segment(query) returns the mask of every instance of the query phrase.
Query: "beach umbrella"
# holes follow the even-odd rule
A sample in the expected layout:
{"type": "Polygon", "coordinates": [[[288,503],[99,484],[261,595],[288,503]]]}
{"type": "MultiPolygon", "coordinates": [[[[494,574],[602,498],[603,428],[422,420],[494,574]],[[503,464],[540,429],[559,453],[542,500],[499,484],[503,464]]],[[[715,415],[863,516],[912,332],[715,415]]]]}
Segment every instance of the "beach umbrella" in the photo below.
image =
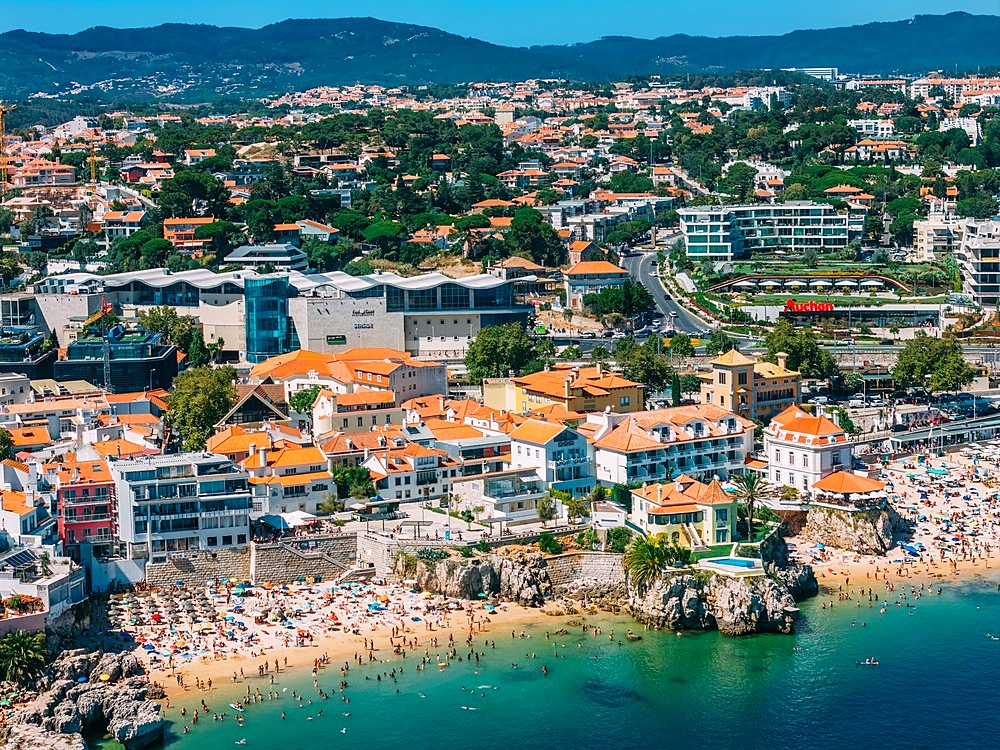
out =
{"type": "Polygon", "coordinates": [[[152,644],[148,643],[143,645],[143,649],[148,651],[155,650],[156,647],[152,644]]]}
{"type": "Polygon", "coordinates": [[[175,581],[173,585],[180,588],[185,586],[185,582],[183,581],[175,581]]]}
{"type": "Polygon", "coordinates": [[[76,680],[77,683],[85,683],[89,680],[88,679],[87,677],[81,677],[76,680]]]}
{"type": "Polygon", "coordinates": [[[99,676],[100,681],[109,681],[111,677],[110,674],[104,673],[99,676]]]}

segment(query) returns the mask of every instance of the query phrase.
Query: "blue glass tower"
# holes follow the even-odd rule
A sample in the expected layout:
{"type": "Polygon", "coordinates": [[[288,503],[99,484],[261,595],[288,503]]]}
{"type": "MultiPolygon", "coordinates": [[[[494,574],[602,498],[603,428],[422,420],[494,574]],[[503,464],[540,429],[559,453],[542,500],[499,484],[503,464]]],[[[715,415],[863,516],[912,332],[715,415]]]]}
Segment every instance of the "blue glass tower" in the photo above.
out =
{"type": "Polygon", "coordinates": [[[289,314],[288,299],[294,294],[286,276],[278,275],[248,276],[244,281],[246,358],[252,364],[261,362],[271,357],[299,349],[298,338],[289,314]]]}

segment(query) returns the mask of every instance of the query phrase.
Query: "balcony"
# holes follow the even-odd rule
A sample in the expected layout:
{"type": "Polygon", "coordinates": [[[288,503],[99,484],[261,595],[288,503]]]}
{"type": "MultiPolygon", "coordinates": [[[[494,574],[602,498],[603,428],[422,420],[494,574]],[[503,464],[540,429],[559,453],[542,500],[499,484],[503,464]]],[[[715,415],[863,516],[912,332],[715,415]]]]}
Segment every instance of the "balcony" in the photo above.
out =
{"type": "Polygon", "coordinates": [[[104,514],[79,515],[75,516],[66,516],[64,520],[66,524],[85,523],[104,521],[110,520],[113,516],[109,513],[104,514]]]}
{"type": "Polygon", "coordinates": [[[548,468],[553,469],[575,466],[588,463],[590,458],[583,456],[576,457],[572,457],[556,460],[547,461],[548,468]]]}

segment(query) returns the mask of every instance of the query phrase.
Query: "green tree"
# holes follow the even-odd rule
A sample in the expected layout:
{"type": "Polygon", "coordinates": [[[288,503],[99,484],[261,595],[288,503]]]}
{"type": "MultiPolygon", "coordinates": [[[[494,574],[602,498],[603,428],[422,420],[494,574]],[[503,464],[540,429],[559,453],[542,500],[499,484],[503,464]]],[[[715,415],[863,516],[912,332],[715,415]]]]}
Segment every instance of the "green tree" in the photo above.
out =
{"type": "Polygon", "coordinates": [[[13,439],[11,434],[7,429],[0,427],[0,460],[6,460],[12,458],[14,453],[13,439]]]}
{"type": "Polygon", "coordinates": [[[189,352],[197,325],[194,318],[190,316],[181,316],[174,307],[167,305],[160,307],[154,307],[137,311],[138,322],[146,331],[163,334],[163,338],[169,343],[174,345],[182,352],[189,352]]]}
{"type": "Polygon", "coordinates": [[[819,258],[818,253],[815,249],[810,247],[803,252],[802,257],[803,264],[808,268],[816,268],[818,264],[819,258]]]}
{"type": "Polygon", "coordinates": [[[8,235],[10,232],[15,220],[15,214],[8,208],[0,206],[0,235],[8,235]]]}
{"type": "Polygon", "coordinates": [[[289,398],[289,406],[296,412],[300,414],[310,414],[321,390],[320,385],[316,385],[296,391],[289,398]]]}
{"type": "Polygon", "coordinates": [[[15,631],[7,634],[0,640],[0,677],[5,681],[23,684],[35,677],[45,665],[46,650],[44,633],[28,633],[24,631],[15,631]]]}
{"type": "Polygon", "coordinates": [[[732,483],[736,486],[736,498],[745,505],[747,517],[748,541],[755,541],[753,525],[756,507],[769,491],[768,482],[764,476],[753,470],[732,478],[732,483]]]}
{"type": "Polygon", "coordinates": [[[246,242],[246,237],[237,225],[228,221],[217,220],[213,222],[199,226],[195,230],[194,235],[197,240],[211,240],[211,251],[221,260],[236,247],[246,242]]]}
{"type": "Polygon", "coordinates": [[[656,354],[655,339],[649,339],[645,345],[639,347],[630,336],[618,341],[614,348],[613,356],[626,379],[645,384],[648,392],[661,392],[668,387],[672,373],[668,356],[656,354]]]}
{"type": "Polygon", "coordinates": [[[722,181],[721,187],[729,194],[736,197],[740,203],[746,203],[754,192],[757,169],[743,162],[737,162],[731,165],[722,181]]]}
{"type": "Polygon", "coordinates": [[[715,355],[725,353],[736,348],[736,341],[720,329],[716,329],[710,336],[705,344],[706,354],[711,355],[715,355]]]}
{"type": "Polygon", "coordinates": [[[961,345],[953,336],[949,335],[939,338],[927,336],[923,331],[918,331],[915,337],[907,342],[899,353],[893,371],[893,379],[898,383],[927,385],[933,391],[946,391],[957,390],[972,381],[975,374],[973,368],[966,362],[961,345]]]}
{"type": "Polygon", "coordinates": [[[566,249],[553,226],[544,221],[541,213],[531,208],[521,208],[516,211],[512,219],[509,231],[505,235],[504,242],[510,254],[529,258],[539,265],[554,267],[561,265],[566,260],[566,249]]]}
{"type": "Polygon", "coordinates": [[[686,334],[681,333],[677,333],[670,339],[670,351],[676,356],[682,357],[689,356],[693,356],[695,352],[691,337],[686,334]]]}
{"type": "Polygon", "coordinates": [[[632,532],[625,526],[613,527],[608,530],[607,537],[607,546],[609,552],[616,553],[624,553],[632,537],[632,532]]]}
{"type": "Polygon", "coordinates": [[[190,346],[188,352],[188,361],[189,367],[196,368],[209,364],[211,358],[204,341],[203,335],[200,329],[195,329],[193,333],[190,346]]]}
{"type": "Polygon", "coordinates": [[[336,466],[332,471],[333,477],[339,497],[372,498],[376,493],[371,478],[369,469],[363,466],[336,466]]]}
{"type": "Polygon", "coordinates": [[[679,376],[680,385],[681,393],[684,394],[696,393],[700,391],[702,381],[703,380],[696,375],[688,373],[679,376]]]}
{"type": "Polygon", "coordinates": [[[680,406],[682,396],[681,391],[681,384],[679,375],[675,372],[672,377],[671,382],[671,402],[674,407],[680,406]]]}
{"type": "Polygon", "coordinates": [[[603,288],[600,293],[584,295],[583,304],[596,316],[601,316],[616,313],[629,317],[654,308],[655,303],[649,291],[641,284],[627,280],[623,285],[603,288]]]}
{"type": "Polygon", "coordinates": [[[488,326],[481,329],[475,339],[469,346],[464,359],[471,381],[480,384],[484,378],[507,377],[511,371],[516,375],[524,375],[538,370],[538,354],[532,340],[520,325],[513,323],[500,326],[488,326]]]}
{"type": "Polygon", "coordinates": [[[625,550],[623,561],[626,583],[636,589],[640,596],[644,595],[656,582],[662,578],[667,561],[667,557],[665,547],[661,540],[645,535],[634,537],[625,550]]]}
{"type": "Polygon", "coordinates": [[[797,329],[787,319],[781,319],[765,337],[766,354],[765,361],[776,362],[778,352],[788,354],[787,365],[790,369],[800,371],[805,378],[824,378],[836,375],[839,371],[836,361],[831,354],[819,346],[810,328],[797,329]]]}
{"type": "Polygon", "coordinates": [[[379,221],[371,225],[362,232],[364,240],[379,247],[382,252],[389,253],[398,251],[406,228],[400,223],[392,221],[379,221]]]}
{"type": "Polygon", "coordinates": [[[227,188],[211,174],[201,171],[186,170],[178,172],[175,177],[165,180],[157,197],[157,203],[167,217],[196,217],[213,216],[217,218],[228,216],[230,195],[227,188]]]}
{"type": "Polygon", "coordinates": [[[236,395],[235,381],[236,373],[232,367],[214,368],[203,366],[190,369],[177,376],[169,401],[168,421],[180,437],[182,449],[187,452],[203,450],[215,427],[235,403],[236,395]]]}
{"type": "Polygon", "coordinates": [[[553,520],[556,516],[556,506],[554,498],[550,495],[545,495],[537,500],[536,511],[539,519],[545,528],[547,522],[553,520]]]}

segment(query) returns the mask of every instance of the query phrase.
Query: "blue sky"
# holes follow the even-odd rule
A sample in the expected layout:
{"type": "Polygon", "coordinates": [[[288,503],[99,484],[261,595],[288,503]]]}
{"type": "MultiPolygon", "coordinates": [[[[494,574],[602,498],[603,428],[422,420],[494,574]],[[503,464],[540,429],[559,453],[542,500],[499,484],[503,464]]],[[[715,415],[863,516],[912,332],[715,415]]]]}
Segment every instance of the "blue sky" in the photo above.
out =
{"type": "Polygon", "coordinates": [[[775,34],[797,29],[845,26],[872,21],[905,19],[915,14],[938,14],[955,10],[1000,15],[1000,0],[882,0],[877,3],[830,3],[808,0],[634,0],[622,6],[602,0],[437,0],[357,0],[350,5],[317,0],[292,0],[284,3],[273,0],[144,0],[1,0],[0,31],[16,28],[68,34],[97,24],[118,27],[150,26],[165,22],[185,22],[258,27],[290,17],[303,18],[351,16],[372,16],[388,20],[417,23],[502,44],[521,45],[589,41],[608,34],[653,37],[679,33],[713,36],[775,34]]]}

